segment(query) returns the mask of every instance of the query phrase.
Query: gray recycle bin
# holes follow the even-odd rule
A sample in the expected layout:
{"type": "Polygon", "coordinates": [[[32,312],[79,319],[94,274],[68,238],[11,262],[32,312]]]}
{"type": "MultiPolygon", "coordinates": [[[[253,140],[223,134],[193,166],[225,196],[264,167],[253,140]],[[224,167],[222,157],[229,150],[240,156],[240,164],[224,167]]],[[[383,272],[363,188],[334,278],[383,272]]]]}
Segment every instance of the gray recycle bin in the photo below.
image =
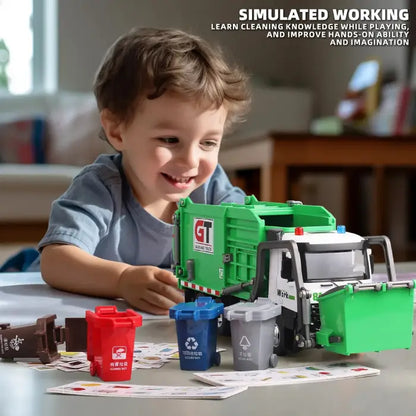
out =
{"type": "Polygon", "coordinates": [[[230,321],[233,352],[233,361],[235,370],[261,370],[270,367],[275,367],[277,363],[277,356],[273,352],[276,316],[280,315],[281,311],[281,306],[275,304],[267,298],[259,298],[253,302],[242,302],[229,306],[224,309],[224,315],[226,319],[230,321]]]}

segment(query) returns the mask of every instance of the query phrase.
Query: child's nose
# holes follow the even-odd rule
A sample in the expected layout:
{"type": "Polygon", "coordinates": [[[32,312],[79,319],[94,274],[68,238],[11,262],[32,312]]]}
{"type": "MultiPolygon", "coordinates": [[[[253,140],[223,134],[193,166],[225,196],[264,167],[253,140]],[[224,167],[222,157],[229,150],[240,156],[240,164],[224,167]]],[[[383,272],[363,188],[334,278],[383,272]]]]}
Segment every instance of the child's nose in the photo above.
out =
{"type": "Polygon", "coordinates": [[[199,160],[199,154],[198,149],[196,149],[192,147],[188,147],[183,149],[182,150],[178,156],[178,161],[188,168],[188,169],[193,168],[198,166],[199,160]]]}

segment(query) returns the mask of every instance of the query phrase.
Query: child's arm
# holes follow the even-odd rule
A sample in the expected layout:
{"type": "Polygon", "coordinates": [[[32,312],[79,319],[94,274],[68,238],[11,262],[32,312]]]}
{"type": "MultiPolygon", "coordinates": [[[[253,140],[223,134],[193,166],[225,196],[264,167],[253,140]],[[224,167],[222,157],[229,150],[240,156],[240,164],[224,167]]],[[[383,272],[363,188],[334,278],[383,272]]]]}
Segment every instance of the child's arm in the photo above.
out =
{"type": "Polygon", "coordinates": [[[43,248],[41,256],[41,269],[44,280],[55,288],[87,295],[112,298],[123,298],[134,307],[155,314],[167,314],[170,307],[177,303],[184,301],[182,293],[177,289],[177,280],[172,273],[154,266],[133,266],[123,263],[101,259],[86,252],[76,246],[70,245],[53,244],[43,248]]]}

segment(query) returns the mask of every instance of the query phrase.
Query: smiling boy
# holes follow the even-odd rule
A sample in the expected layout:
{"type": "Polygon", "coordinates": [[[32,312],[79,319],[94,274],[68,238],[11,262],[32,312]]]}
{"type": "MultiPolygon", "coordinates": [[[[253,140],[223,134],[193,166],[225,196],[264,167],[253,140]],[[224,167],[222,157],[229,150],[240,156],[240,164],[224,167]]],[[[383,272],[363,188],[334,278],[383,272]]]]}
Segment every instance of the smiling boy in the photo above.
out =
{"type": "Polygon", "coordinates": [[[123,154],[123,170],[138,201],[147,212],[166,222],[170,222],[178,200],[188,195],[207,181],[214,171],[218,163],[218,155],[227,113],[224,105],[218,108],[213,107],[208,104],[196,102],[194,98],[185,98],[178,94],[166,92],[161,97],[143,102],[139,108],[137,115],[128,125],[115,123],[107,109],[102,111],[102,123],[112,146],[123,154]]]}
{"type": "Polygon", "coordinates": [[[224,202],[243,202],[244,192],[232,186],[218,162],[218,153],[224,131],[246,111],[249,101],[246,76],[240,71],[227,65],[220,52],[211,48],[201,39],[178,30],[135,29],[116,41],[107,53],[96,77],[94,91],[101,117],[102,135],[118,153],[114,155],[102,155],[91,165],[84,168],[64,195],[53,203],[48,230],[39,244],[42,276],[47,283],[59,289],[90,295],[113,298],[123,298],[134,307],[156,314],[167,314],[170,307],[184,299],[177,287],[176,277],[168,270],[171,263],[172,216],[180,199],[189,196],[195,202],[213,204],[224,202]]]}

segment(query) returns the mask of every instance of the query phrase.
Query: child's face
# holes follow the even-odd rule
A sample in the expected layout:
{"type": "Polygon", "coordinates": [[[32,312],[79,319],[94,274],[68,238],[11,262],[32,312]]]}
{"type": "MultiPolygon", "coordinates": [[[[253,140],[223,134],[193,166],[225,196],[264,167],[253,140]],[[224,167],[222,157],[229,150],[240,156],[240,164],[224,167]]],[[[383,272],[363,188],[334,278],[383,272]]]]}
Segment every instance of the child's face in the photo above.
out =
{"type": "Polygon", "coordinates": [[[139,107],[132,121],[120,126],[120,149],[123,154],[123,167],[136,196],[143,205],[155,203],[162,201],[175,202],[182,198],[187,196],[206,181],[216,168],[218,161],[218,154],[225,124],[227,112],[223,106],[217,109],[200,106],[197,101],[168,93],[164,93],[161,97],[151,100],[146,99],[139,107]]]}

